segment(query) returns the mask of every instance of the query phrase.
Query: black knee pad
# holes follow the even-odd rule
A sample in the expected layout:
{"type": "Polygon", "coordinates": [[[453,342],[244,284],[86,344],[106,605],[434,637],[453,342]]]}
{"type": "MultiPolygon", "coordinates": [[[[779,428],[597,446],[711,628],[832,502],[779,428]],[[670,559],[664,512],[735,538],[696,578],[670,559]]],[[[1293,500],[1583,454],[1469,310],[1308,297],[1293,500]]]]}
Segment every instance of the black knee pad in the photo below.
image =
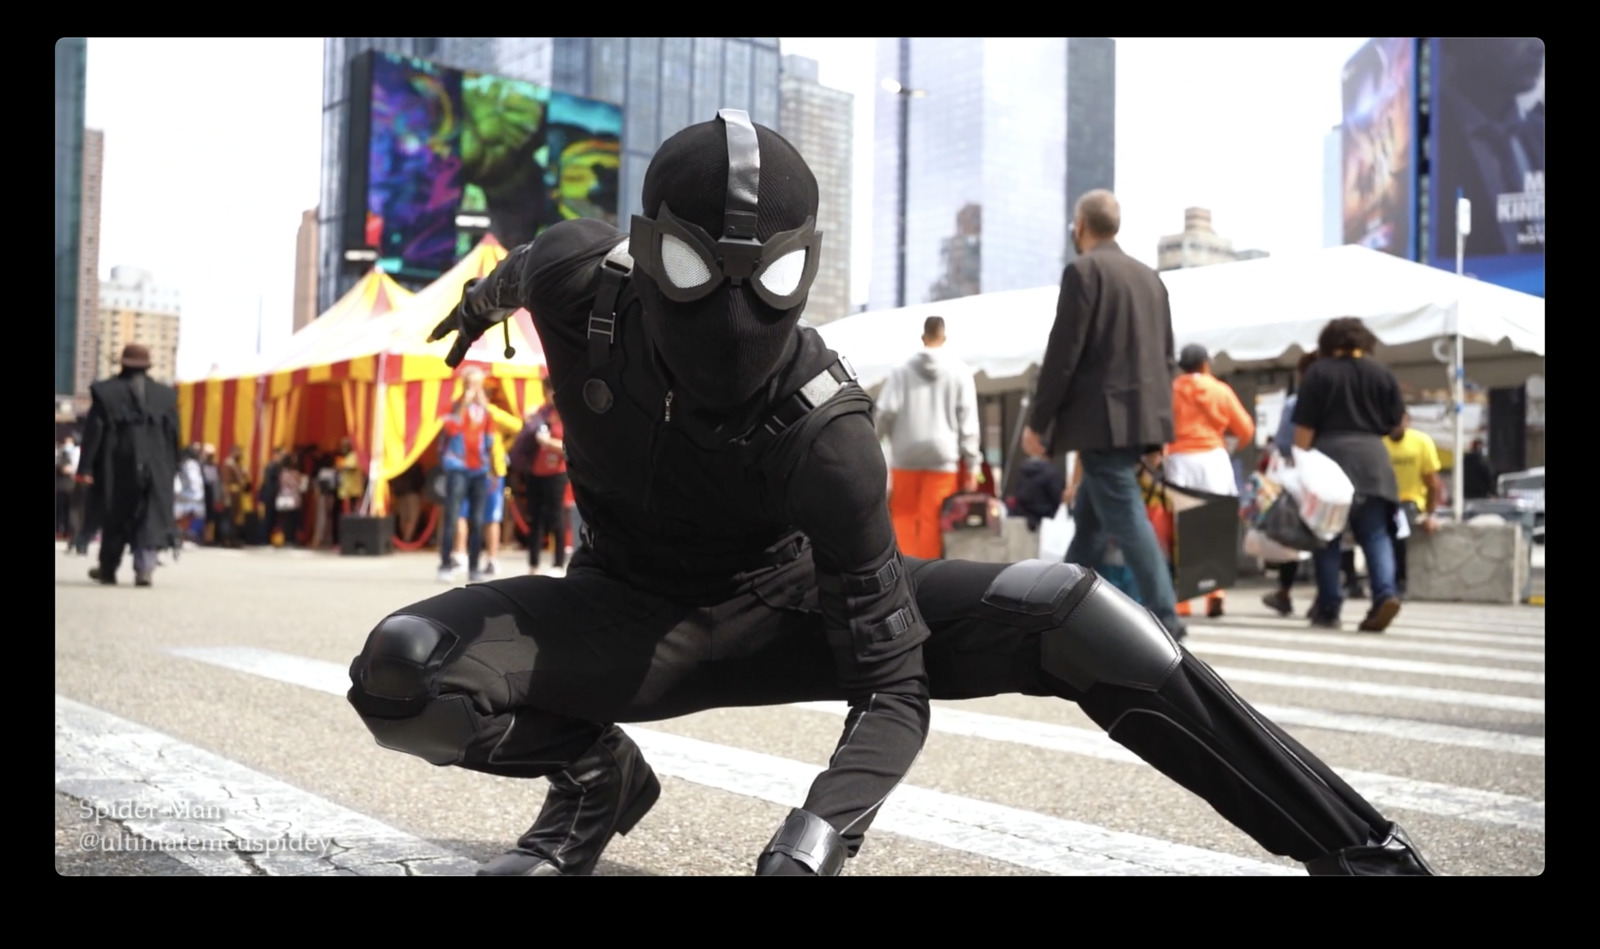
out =
{"type": "Polygon", "coordinates": [[[1160,622],[1147,610],[1091,570],[1072,564],[1030,559],[1013,565],[1000,572],[983,597],[986,605],[1046,621],[1040,635],[1042,669],[1083,693],[1096,684],[1118,685],[1150,692],[1158,691],[1182,661],[1180,649],[1160,622]]]}
{"type": "Polygon", "coordinates": [[[456,635],[429,617],[396,613],[382,620],[370,635],[363,653],[354,660],[351,669],[352,688],[347,696],[380,746],[415,755],[436,765],[457,764],[479,730],[479,722],[467,696],[457,694],[437,695],[433,681],[441,664],[458,641],[456,635]]]}

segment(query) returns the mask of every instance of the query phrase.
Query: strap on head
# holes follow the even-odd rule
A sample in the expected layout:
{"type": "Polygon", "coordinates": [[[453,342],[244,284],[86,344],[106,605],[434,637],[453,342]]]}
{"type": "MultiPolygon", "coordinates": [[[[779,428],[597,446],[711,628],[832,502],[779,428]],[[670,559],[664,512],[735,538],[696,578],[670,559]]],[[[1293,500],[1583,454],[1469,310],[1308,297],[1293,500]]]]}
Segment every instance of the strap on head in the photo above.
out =
{"type": "Polygon", "coordinates": [[[756,131],[747,113],[736,109],[721,109],[717,115],[725,122],[729,162],[728,182],[725,203],[723,239],[756,240],[760,163],[759,147],[756,131]]]}

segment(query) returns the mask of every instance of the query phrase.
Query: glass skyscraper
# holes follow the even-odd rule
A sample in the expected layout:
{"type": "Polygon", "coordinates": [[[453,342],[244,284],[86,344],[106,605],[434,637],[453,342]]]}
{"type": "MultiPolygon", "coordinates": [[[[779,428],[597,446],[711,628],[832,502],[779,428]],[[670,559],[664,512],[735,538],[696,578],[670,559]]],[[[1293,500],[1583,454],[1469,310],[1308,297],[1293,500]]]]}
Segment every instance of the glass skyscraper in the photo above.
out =
{"type": "Polygon", "coordinates": [[[685,126],[714,118],[718,109],[728,107],[746,109],[754,121],[776,129],[779,117],[779,40],[775,38],[695,38],[535,37],[531,38],[330,38],[325,41],[322,190],[319,211],[319,313],[350,289],[371,264],[346,262],[343,225],[349,61],[364,51],[375,49],[546,85],[554,90],[623,105],[623,156],[620,180],[619,226],[626,230],[631,217],[639,212],[643,174],[660,143],[685,126]]]}
{"type": "Polygon", "coordinates": [[[555,38],[551,86],[559,91],[618,103],[624,107],[624,133],[619,226],[626,230],[633,215],[639,213],[643,174],[662,141],[689,125],[714,119],[720,108],[744,109],[755,122],[775,129],[779,126],[779,38],[555,38]]]}
{"type": "Polygon", "coordinates": [[[55,347],[54,351],[55,393],[57,397],[74,394],[79,310],[79,266],[82,204],[84,125],[86,94],[86,38],[59,38],[55,48],[55,232],[56,236],[55,275],[55,347]]]}
{"type": "Polygon", "coordinates": [[[917,304],[968,292],[994,292],[1056,284],[1071,257],[1070,228],[1073,204],[1088,190],[1114,187],[1115,42],[1108,38],[935,38],[880,38],[877,55],[880,76],[900,83],[901,93],[879,87],[875,121],[874,218],[883,228],[875,231],[869,309],[917,304]],[[902,227],[904,235],[904,299],[900,300],[902,227]]]}
{"type": "Polygon", "coordinates": [[[486,72],[546,85],[550,84],[551,38],[360,38],[326,38],[324,48],[322,161],[320,199],[318,214],[318,266],[317,313],[324,312],[359,280],[372,263],[346,261],[344,226],[347,134],[351,91],[347,89],[351,60],[365,51],[375,50],[432,61],[460,69],[486,72]]]}

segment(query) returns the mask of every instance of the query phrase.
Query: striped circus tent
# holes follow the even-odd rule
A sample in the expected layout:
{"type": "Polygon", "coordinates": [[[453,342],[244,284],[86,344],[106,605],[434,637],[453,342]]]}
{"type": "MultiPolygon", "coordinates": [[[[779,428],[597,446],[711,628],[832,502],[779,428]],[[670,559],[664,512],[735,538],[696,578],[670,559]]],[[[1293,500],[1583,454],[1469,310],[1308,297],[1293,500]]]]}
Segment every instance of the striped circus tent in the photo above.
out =
{"type": "Polygon", "coordinates": [[[269,447],[328,442],[347,435],[369,473],[370,490],[363,507],[378,515],[388,512],[387,483],[423,458],[434,443],[452,404],[460,396],[462,371],[471,366],[482,367],[493,379],[495,392],[503,407],[521,418],[543,399],[538,381],[544,371],[543,350],[527,311],[518,310],[504,331],[498,328],[474,344],[462,366],[454,370],[444,363],[453,339],[427,342],[428,335],[459,303],[467,281],[489,275],[507,251],[490,235],[441,277],[384,314],[348,323],[344,331],[324,334],[291,361],[274,366],[262,379],[263,415],[269,447]],[[515,354],[508,359],[504,353],[507,333],[515,354]]]}
{"type": "MultiPolygon", "coordinates": [[[[272,400],[270,381],[286,369],[309,367],[319,351],[353,336],[370,321],[385,316],[409,301],[413,294],[376,267],[322,315],[293,335],[286,343],[265,354],[253,354],[214,367],[206,378],[178,383],[180,426],[188,441],[215,446],[219,459],[226,459],[236,445],[245,447],[246,466],[255,480],[264,469],[274,447],[292,447],[299,417],[300,400],[272,400]]],[[[320,381],[335,377],[311,371],[307,374],[320,381]]]]}

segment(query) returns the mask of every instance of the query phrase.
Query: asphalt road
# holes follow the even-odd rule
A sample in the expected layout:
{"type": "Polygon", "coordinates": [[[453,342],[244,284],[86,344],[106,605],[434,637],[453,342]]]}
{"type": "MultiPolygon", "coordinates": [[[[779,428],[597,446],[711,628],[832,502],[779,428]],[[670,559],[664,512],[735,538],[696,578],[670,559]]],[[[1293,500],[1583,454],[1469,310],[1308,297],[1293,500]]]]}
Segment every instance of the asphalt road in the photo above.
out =
{"type": "MultiPolygon", "coordinates": [[[[344,700],[348,664],[378,618],[440,589],[428,554],[353,559],[298,551],[189,550],[147,589],[92,585],[84,558],[64,556],[56,546],[56,868],[66,875],[463,874],[507,847],[537,815],[544,785],[439,768],[377,746],[344,700]]],[[[1252,591],[1238,590],[1221,620],[1192,620],[1189,646],[1257,707],[1310,747],[1411,834],[1440,872],[1451,875],[1538,875],[1544,870],[1544,608],[1410,603],[1386,635],[1327,632],[1267,612],[1252,591]]],[[[1299,865],[1268,853],[1191,794],[1111,742],[1075,705],[1055,700],[1008,696],[936,706],[933,734],[909,778],[885,807],[848,875],[1300,875],[1299,865]]],[[[795,805],[839,738],[844,705],[720,710],[630,729],[663,779],[663,799],[633,833],[612,843],[599,875],[745,875],[789,808],[795,805]]]]}

